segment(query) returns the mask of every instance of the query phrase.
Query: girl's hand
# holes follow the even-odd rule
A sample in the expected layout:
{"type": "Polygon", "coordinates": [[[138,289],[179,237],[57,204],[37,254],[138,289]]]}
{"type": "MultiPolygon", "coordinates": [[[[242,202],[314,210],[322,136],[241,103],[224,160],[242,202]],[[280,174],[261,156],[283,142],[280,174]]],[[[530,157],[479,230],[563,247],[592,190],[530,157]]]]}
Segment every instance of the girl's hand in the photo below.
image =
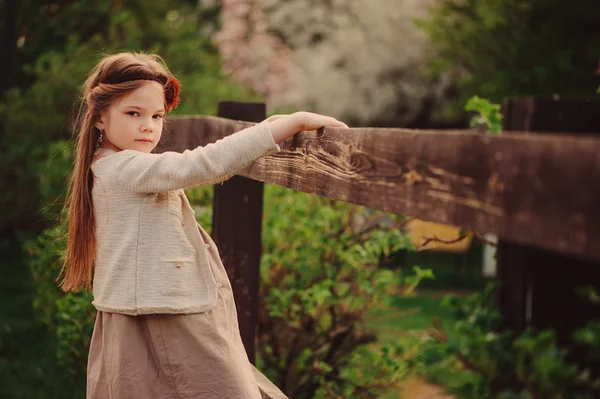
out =
{"type": "Polygon", "coordinates": [[[331,117],[313,113],[301,111],[290,115],[275,115],[267,119],[275,142],[278,143],[302,130],[315,130],[325,126],[344,128],[349,128],[346,124],[331,117]]]}

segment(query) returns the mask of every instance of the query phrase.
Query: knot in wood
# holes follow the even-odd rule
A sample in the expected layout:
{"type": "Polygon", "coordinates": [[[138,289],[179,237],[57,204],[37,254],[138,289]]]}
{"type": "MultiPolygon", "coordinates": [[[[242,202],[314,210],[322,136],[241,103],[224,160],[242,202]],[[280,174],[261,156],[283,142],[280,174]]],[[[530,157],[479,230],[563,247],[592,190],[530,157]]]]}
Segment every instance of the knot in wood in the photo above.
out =
{"type": "Polygon", "coordinates": [[[501,182],[498,174],[494,172],[494,174],[493,172],[488,180],[488,186],[491,192],[494,194],[500,193],[504,191],[504,185],[502,181],[501,182]]]}
{"type": "Polygon", "coordinates": [[[419,174],[416,170],[411,170],[407,172],[404,176],[408,185],[413,185],[424,180],[423,176],[419,174]]]}
{"type": "Polygon", "coordinates": [[[367,170],[374,169],[373,163],[367,155],[363,153],[356,152],[349,155],[349,163],[351,168],[357,170],[355,169],[362,170],[367,170]]]}

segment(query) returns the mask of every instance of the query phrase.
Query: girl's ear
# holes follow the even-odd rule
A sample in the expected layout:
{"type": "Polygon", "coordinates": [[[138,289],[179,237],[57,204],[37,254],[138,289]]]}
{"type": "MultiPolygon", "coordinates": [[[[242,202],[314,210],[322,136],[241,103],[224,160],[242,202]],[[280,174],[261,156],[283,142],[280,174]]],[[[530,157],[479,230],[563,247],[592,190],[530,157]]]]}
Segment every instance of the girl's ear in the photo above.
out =
{"type": "Polygon", "coordinates": [[[99,118],[94,124],[95,127],[100,130],[104,130],[104,121],[103,123],[102,118],[99,118]]]}

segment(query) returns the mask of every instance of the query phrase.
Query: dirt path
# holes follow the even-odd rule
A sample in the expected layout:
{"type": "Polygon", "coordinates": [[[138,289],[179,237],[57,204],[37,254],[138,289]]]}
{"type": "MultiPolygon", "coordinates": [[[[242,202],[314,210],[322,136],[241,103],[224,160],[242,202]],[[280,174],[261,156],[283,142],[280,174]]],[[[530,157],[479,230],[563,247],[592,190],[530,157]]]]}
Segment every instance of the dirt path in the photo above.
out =
{"type": "Polygon", "coordinates": [[[445,394],[441,388],[427,383],[421,378],[417,376],[410,376],[400,384],[399,389],[400,390],[402,399],[455,399],[454,396],[445,394]]]}

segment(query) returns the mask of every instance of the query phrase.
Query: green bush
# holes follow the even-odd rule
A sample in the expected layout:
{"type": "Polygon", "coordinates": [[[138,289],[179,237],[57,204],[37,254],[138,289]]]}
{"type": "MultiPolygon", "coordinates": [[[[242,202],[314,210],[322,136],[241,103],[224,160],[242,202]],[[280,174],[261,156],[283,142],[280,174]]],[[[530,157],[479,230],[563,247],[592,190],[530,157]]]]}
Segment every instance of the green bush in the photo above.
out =
{"type": "MultiPolygon", "coordinates": [[[[552,399],[593,399],[600,394],[600,376],[593,375],[590,370],[574,364],[567,360],[568,351],[558,346],[554,332],[546,330],[538,331],[528,329],[516,336],[510,331],[500,329],[501,316],[494,305],[496,286],[490,283],[485,291],[462,298],[447,295],[444,302],[455,314],[457,322],[446,330],[438,323],[429,331],[430,339],[423,341],[413,358],[416,371],[434,383],[444,386],[448,392],[466,399],[481,399],[494,398],[517,399],[543,398],[552,399]]],[[[592,360],[600,352],[600,329],[598,323],[594,322],[574,334],[576,341],[589,346],[592,360]]]]}
{"type": "Polygon", "coordinates": [[[600,47],[600,1],[575,0],[567,4],[561,0],[445,0],[432,6],[428,15],[419,22],[429,36],[431,46],[436,50],[437,55],[432,62],[431,71],[435,74],[451,72],[456,76],[458,99],[451,111],[459,115],[467,99],[477,94],[499,103],[509,97],[536,96],[540,97],[559,96],[591,97],[599,83],[600,77],[594,73],[598,66],[600,47]]]}
{"type": "Polygon", "coordinates": [[[61,369],[56,358],[56,337],[47,333],[46,327],[37,317],[31,305],[31,295],[32,283],[25,285],[21,282],[28,276],[30,270],[20,261],[23,256],[21,248],[16,238],[1,238],[0,249],[4,271],[0,284],[0,304],[9,304],[9,306],[0,306],[0,382],[0,398],[47,399],[79,399],[83,396],[71,377],[61,369]]]}
{"type": "Polygon", "coordinates": [[[265,198],[265,217],[263,230],[264,250],[261,265],[261,297],[264,302],[261,307],[258,350],[260,355],[260,368],[289,395],[296,398],[376,398],[386,388],[396,384],[408,373],[408,366],[403,357],[390,348],[371,345],[376,339],[375,334],[366,328],[364,322],[366,313],[375,307],[389,308],[395,295],[410,295],[421,279],[431,277],[430,272],[416,268],[405,275],[380,266],[394,251],[411,247],[410,241],[398,230],[403,218],[352,205],[302,193],[295,193],[277,186],[267,186],[265,198]]]}

